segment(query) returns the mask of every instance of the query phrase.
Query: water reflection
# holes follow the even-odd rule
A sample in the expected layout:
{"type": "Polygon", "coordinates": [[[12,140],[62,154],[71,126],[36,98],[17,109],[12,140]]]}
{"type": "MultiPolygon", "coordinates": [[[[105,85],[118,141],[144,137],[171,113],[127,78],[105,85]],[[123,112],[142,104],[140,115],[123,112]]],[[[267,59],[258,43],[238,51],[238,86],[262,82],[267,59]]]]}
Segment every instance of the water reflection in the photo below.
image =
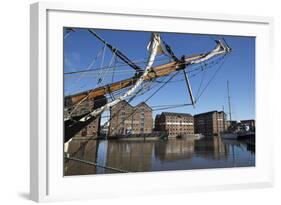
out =
{"type": "Polygon", "coordinates": [[[210,138],[204,138],[200,140],[188,139],[153,140],[149,141],[133,140],[99,140],[101,141],[92,140],[88,141],[74,140],[70,142],[67,150],[67,155],[73,157],[84,160],[90,161],[102,166],[98,167],[71,160],[65,160],[65,175],[101,174],[104,173],[116,173],[116,171],[104,168],[103,167],[114,167],[114,168],[131,172],[159,171],[168,170],[176,170],[199,169],[207,168],[234,167],[255,166],[255,146],[245,141],[229,140],[224,140],[217,136],[210,138]]]}
{"type": "Polygon", "coordinates": [[[165,161],[170,161],[182,159],[186,159],[191,158],[194,152],[195,146],[195,140],[187,139],[186,140],[172,139],[173,140],[162,141],[155,143],[155,158],[156,160],[165,161]]]}
{"type": "MultiPolygon", "coordinates": [[[[92,161],[96,161],[98,155],[97,150],[98,145],[99,145],[98,141],[94,140],[86,141],[76,140],[71,142],[68,146],[67,153],[69,156],[73,156],[77,158],[92,161]]],[[[96,167],[94,166],[79,162],[65,159],[65,175],[80,175],[93,174],[97,173],[96,167]]]]}

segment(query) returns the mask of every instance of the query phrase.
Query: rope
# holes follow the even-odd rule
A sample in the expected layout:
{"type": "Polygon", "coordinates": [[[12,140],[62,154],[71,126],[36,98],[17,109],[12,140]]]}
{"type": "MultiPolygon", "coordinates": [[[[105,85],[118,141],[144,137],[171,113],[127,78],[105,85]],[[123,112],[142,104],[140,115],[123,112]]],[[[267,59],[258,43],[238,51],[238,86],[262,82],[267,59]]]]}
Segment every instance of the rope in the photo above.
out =
{"type": "MultiPolygon", "coordinates": [[[[202,74],[200,83],[198,88],[197,93],[195,98],[197,99],[200,91],[201,91],[201,87],[203,83],[204,77],[205,79],[206,69],[204,69],[203,74],[202,74]]],[[[203,68],[202,67],[202,69],[203,69],[203,68]]]]}
{"type": "MultiPolygon", "coordinates": [[[[72,115],[74,111],[76,111],[78,106],[87,99],[90,94],[90,91],[84,98],[75,105],[73,110],[70,112],[69,117],[71,117],[71,115],[72,115]]],[[[100,78],[99,79],[94,89],[101,83],[102,83],[103,79],[104,79],[104,75],[100,78]]],[[[103,49],[103,55],[101,64],[103,64],[104,59],[105,49],[103,49]]],[[[115,54],[114,53],[111,59],[110,64],[111,65],[113,59],[115,54]]],[[[102,69],[100,73],[99,75],[101,75],[102,71],[102,69]]],[[[106,73],[106,70],[105,71],[106,73]]]]}
{"type": "Polygon", "coordinates": [[[172,109],[180,107],[184,107],[194,105],[191,103],[187,103],[185,104],[173,105],[166,107],[161,108],[151,109],[154,111],[158,111],[163,110],[172,109]]]}
{"type": "MultiPolygon", "coordinates": [[[[192,73],[196,71],[198,71],[198,72],[190,76],[190,79],[195,77],[202,72],[202,64],[204,63],[200,63],[200,65],[196,66],[191,66],[192,69],[186,72],[188,73],[192,73]]],[[[224,58],[222,57],[220,57],[216,59],[208,62],[203,64],[208,66],[205,66],[204,72],[206,72],[207,69],[211,68],[216,64],[224,58]]],[[[181,80],[171,81],[171,80],[168,82],[156,80],[154,82],[161,84],[170,83],[172,83],[184,81],[184,79],[179,79],[181,80]]],[[[124,92],[124,88],[123,90],[114,92],[115,95],[117,95],[123,92],[124,92]]],[[[199,94],[199,92],[197,92],[196,99],[198,98],[199,94]]],[[[143,94],[141,94],[136,95],[139,96],[143,94]]],[[[126,88],[128,89],[131,87],[126,88]]],[[[71,108],[70,106],[69,110],[71,108]]],[[[165,75],[164,77],[166,77],[165,75]]]]}
{"type": "MultiPolygon", "coordinates": [[[[89,69],[82,70],[69,72],[65,72],[64,75],[77,74],[77,73],[90,72],[99,71],[100,69],[109,68],[125,67],[128,66],[126,63],[118,63],[122,65],[118,65],[111,67],[100,67],[89,69]]],[[[141,64],[145,64],[147,63],[147,59],[146,61],[144,60],[140,60],[142,61],[133,61],[136,63],[141,64]]],[[[167,59],[157,59],[159,60],[154,60],[157,62],[167,61],[167,59]]],[[[127,70],[126,68],[125,70],[127,70]]]]}
{"type": "Polygon", "coordinates": [[[64,39],[65,39],[73,32],[75,32],[75,29],[71,28],[66,28],[66,35],[65,33],[64,39]]]}
{"type": "MultiPolygon", "coordinates": [[[[89,65],[86,70],[92,69],[91,68],[95,63],[96,61],[100,56],[102,52],[103,49],[104,51],[105,47],[104,45],[99,51],[97,55],[93,59],[89,65]]],[[[77,84],[82,78],[85,74],[86,73],[82,73],[78,78],[73,84],[77,84]]],[[[83,88],[85,85],[81,86],[78,88],[83,88]]],[[[73,85],[72,87],[68,89],[68,90],[72,90],[70,89],[73,88],[73,85]]]]}
{"type": "Polygon", "coordinates": [[[88,29],[89,32],[93,35],[105,45],[113,52],[116,53],[117,56],[127,64],[131,67],[137,71],[142,71],[142,69],[134,63],[126,56],[119,50],[111,45],[111,44],[108,43],[103,39],[96,33],[92,30],[94,29],[88,29]]]}
{"type": "MultiPolygon", "coordinates": [[[[202,65],[190,65],[189,68],[190,69],[186,72],[189,74],[202,69],[202,65]]],[[[113,73],[120,75],[131,74],[129,73],[133,74],[132,71],[124,70],[123,71],[117,70],[111,70],[113,71],[108,70],[108,75],[111,72],[115,72],[113,73]]],[[[214,64],[218,64],[217,63],[213,63],[217,61],[213,60],[208,63],[205,64],[209,65],[204,69],[206,69],[210,68],[214,66],[214,64]]],[[[92,72],[96,72],[100,70],[95,70],[97,71],[91,71],[91,74],[89,74],[86,76],[83,77],[92,77],[97,75],[98,74],[92,72]]],[[[80,76],[65,76],[65,78],[77,78],[80,76]]],[[[158,80],[155,81],[158,83],[164,83],[158,80]]],[[[220,61],[220,59],[215,59],[218,61],[220,61]]],[[[170,83],[174,82],[175,81],[171,81],[170,83]]],[[[200,73],[199,71],[198,74],[200,73]]]]}
{"type": "Polygon", "coordinates": [[[121,169],[120,169],[112,167],[106,166],[101,165],[94,162],[93,162],[86,160],[80,159],[73,157],[69,157],[65,156],[66,159],[79,162],[84,163],[90,165],[97,166],[95,167],[100,167],[105,169],[109,169],[110,170],[119,172],[123,173],[127,173],[129,172],[121,169]]]}
{"type": "Polygon", "coordinates": [[[226,59],[225,57],[224,59],[221,63],[220,65],[214,73],[210,79],[207,83],[205,87],[204,87],[199,95],[195,101],[197,102],[200,98],[204,92],[213,80],[222,67],[226,59]]]}

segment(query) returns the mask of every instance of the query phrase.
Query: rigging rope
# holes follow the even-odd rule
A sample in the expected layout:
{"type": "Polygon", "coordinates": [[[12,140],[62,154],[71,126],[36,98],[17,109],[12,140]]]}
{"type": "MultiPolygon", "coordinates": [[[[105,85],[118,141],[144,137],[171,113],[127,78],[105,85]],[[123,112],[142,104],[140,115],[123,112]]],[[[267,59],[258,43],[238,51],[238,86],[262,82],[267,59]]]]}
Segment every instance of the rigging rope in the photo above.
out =
{"type": "MultiPolygon", "coordinates": [[[[100,71],[98,70],[105,68],[103,67],[99,67],[95,68],[87,70],[88,69],[82,70],[69,72],[65,72],[64,75],[76,74],[79,73],[87,72],[91,72],[100,71]]],[[[129,66],[125,63],[118,63],[122,65],[118,65],[114,66],[117,68],[118,67],[124,67],[129,66]]],[[[143,60],[142,60],[140,61],[135,61],[133,62],[141,64],[145,64],[148,62],[143,60]]],[[[159,59],[157,60],[156,58],[155,62],[167,61],[167,59],[159,59]]],[[[107,67],[110,68],[114,68],[112,67],[107,67]]],[[[124,70],[127,70],[125,67],[124,70]]]]}
{"type": "MultiPolygon", "coordinates": [[[[92,69],[90,68],[95,64],[97,59],[98,59],[105,48],[105,46],[103,46],[99,51],[97,55],[93,59],[89,65],[86,70],[92,69]]],[[[70,90],[74,87],[73,84],[75,85],[76,84],[80,81],[85,74],[86,73],[82,73],[75,82],[73,82],[72,86],[67,90],[70,90]]],[[[84,87],[85,85],[84,86],[80,86],[80,88],[84,87]]]]}
{"type": "Polygon", "coordinates": [[[94,33],[93,29],[88,29],[88,31],[92,34],[105,45],[113,52],[116,53],[117,56],[131,67],[137,71],[139,72],[143,70],[142,69],[134,63],[119,50],[111,45],[111,44],[108,43],[103,39],[95,32],[94,33]]]}
{"type": "MultiPolygon", "coordinates": [[[[189,65],[189,70],[187,72],[188,74],[196,71],[197,70],[202,69],[202,65],[203,63],[198,64],[200,65],[195,64],[191,65],[189,65]]],[[[73,74],[87,72],[91,72],[91,75],[98,75],[93,72],[97,72],[101,71],[99,70],[104,68],[102,68],[98,69],[92,70],[88,70],[78,71],[67,73],[64,74],[73,74]]],[[[213,65],[218,63],[221,59],[221,57],[217,57],[216,59],[210,60],[203,64],[207,64],[209,66],[206,68],[212,67],[213,65]]],[[[119,75],[124,74],[133,74],[132,71],[128,70],[123,70],[117,69],[119,70],[114,70],[114,72],[119,74],[119,75]]],[[[75,76],[69,77],[71,76],[65,76],[65,78],[75,78],[79,76],[75,76]]],[[[83,76],[86,77],[90,77],[90,74],[86,75],[88,76],[83,76]]],[[[115,68],[110,66],[106,68],[115,68]]],[[[184,63],[180,63],[179,65],[183,64],[184,63]]],[[[113,72],[109,70],[108,72],[113,72]]],[[[117,67],[119,66],[114,66],[117,67]]]]}
{"type": "MultiPolygon", "coordinates": [[[[84,98],[75,105],[73,110],[69,113],[69,117],[71,118],[71,115],[76,111],[78,106],[87,99],[90,94],[89,92],[84,98]]],[[[101,84],[104,78],[104,75],[101,75],[103,76],[99,78],[97,83],[95,87],[95,88],[100,84],[101,84]]],[[[104,48],[103,53],[101,64],[105,63],[104,62],[104,58],[105,50],[104,48]]],[[[111,65],[115,56],[115,53],[114,53],[109,64],[110,65],[111,65]]],[[[104,73],[105,73],[107,69],[103,69],[105,70],[104,73]]],[[[103,70],[101,70],[100,75],[102,71],[103,70]]]]}
{"type": "Polygon", "coordinates": [[[214,79],[216,76],[218,72],[219,72],[226,60],[226,54],[224,54],[224,57],[221,63],[210,79],[207,83],[205,87],[202,89],[201,93],[200,93],[195,101],[197,102],[200,98],[204,92],[210,84],[214,79]]]}
{"type": "Polygon", "coordinates": [[[194,104],[190,103],[185,103],[187,104],[175,105],[167,107],[160,108],[152,109],[154,111],[158,111],[163,110],[172,109],[180,107],[192,106],[194,104]]]}
{"type": "Polygon", "coordinates": [[[206,69],[202,68],[204,70],[202,75],[201,78],[199,86],[197,90],[197,93],[195,99],[197,99],[200,91],[201,91],[201,87],[203,83],[204,77],[205,79],[206,69]]]}
{"type": "Polygon", "coordinates": [[[73,32],[75,32],[75,29],[71,28],[66,28],[66,35],[65,33],[64,39],[65,39],[73,32]]]}
{"type": "MultiPolygon", "coordinates": [[[[198,72],[190,76],[190,80],[191,79],[195,77],[202,72],[202,67],[205,66],[204,71],[205,73],[207,69],[211,68],[216,64],[221,61],[224,57],[218,57],[218,58],[209,62],[205,63],[202,65],[204,63],[200,63],[200,65],[191,65],[192,69],[188,71],[187,72],[187,73],[191,73],[197,71],[199,71],[198,72]]],[[[119,95],[122,93],[127,92],[124,89],[126,88],[123,89],[118,91],[112,92],[115,93],[113,94],[118,96],[119,95]]],[[[177,80],[173,81],[171,79],[168,83],[175,83],[184,81],[186,79],[179,79],[181,80],[177,80]]],[[[159,80],[154,80],[154,82],[160,84],[166,83],[168,82],[159,80]]],[[[199,93],[201,89],[198,89],[197,94],[195,99],[197,99],[199,95],[199,93]]],[[[203,83],[202,78],[200,84],[203,83]]],[[[136,95],[139,96],[143,94],[141,94],[136,95]]],[[[69,107],[70,110],[73,107],[69,107]]],[[[128,90],[131,86],[127,88],[128,90]]],[[[166,76],[161,77],[162,78],[166,76]]],[[[199,86],[200,87],[203,85],[199,86]]],[[[97,101],[99,101],[98,99],[97,101]]]]}
{"type": "MultiPolygon", "coordinates": [[[[192,73],[196,71],[198,71],[198,72],[190,76],[190,79],[195,77],[202,72],[202,67],[204,70],[205,73],[207,69],[211,68],[223,59],[225,57],[219,57],[213,60],[208,60],[210,61],[206,63],[205,62],[203,66],[201,62],[199,65],[190,65],[189,69],[191,69],[192,70],[188,70],[187,73],[192,73]],[[206,68],[203,68],[204,66],[206,68]]],[[[118,96],[119,94],[123,93],[125,88],[124,89],[117,91],[113,92],[114,94],[118,96]]],[[[173,81],[172,80],[167,83],[175,83],[184,81],[184,79],[181,79],[173,81]]],[[[154,82],[159,84],[166,83],[165,81],[161,81],[161,79],[159,80],[154,80],[154,82]]],[[[197,100],[200,91],[198,91],[202,89],[198,89],[196,97],[197,100]]],[[[131,86],[127,88],[128,90],[131,86]]],[[[137,95],[140,96],[140,94],[137,95]]],[[[201,81],[202,83],[202,78],[201,81]]],[[[203,85],[199,86],[200,87],[203,85]]],[[[70,106],[69,109],[71,108],[70,106]]]]}
{"type": "Polygon", "coordinates": [[[170,46],[161,38],[162,39],[162,43],[163,43],[165,47],[165,52],[166,50],[165,54],[166,54],[175,61],[178,62],[179,62],[179,60],[175,55],[170,46]]]}

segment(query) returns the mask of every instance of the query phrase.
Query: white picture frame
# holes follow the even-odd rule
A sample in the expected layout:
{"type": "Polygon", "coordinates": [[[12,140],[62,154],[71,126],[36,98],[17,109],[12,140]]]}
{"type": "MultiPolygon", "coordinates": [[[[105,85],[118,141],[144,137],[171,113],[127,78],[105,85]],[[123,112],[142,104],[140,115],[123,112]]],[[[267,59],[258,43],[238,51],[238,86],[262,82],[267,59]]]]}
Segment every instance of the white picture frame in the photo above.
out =
{"type": "Polygon", "coordinates": [[[200,13],[176,11],[165,11],[112,8],[99,8],[92,4],[50,3],[43,3],[31,4],[30,27],[30,49],[31,57],[30,61],[31,69],[30,75],[31,79],[30,90],[31,125],[30,144],[30,198],[35,201],[50,201],[57,200],[88,199],[107,197],[152,194],[157,194],[181,192],[229,189],[238,188],[267,187],[273,185],[273,131],[268,129],[273,118],[270,114],[272,103],[267,96],[271,95],[273,68],[271,64],[272,60],[273,31],[273,19],[268,17],[260,17],[206,13],[200,13]],[[204,170],[172,171],[162,172],[88,176],[63,177],[63,131],[62,86],[63,82],[62,45],[62,26],[77,27],[90,27],[131,30],[149,30],[215,34],[256,36],[256,124],[257,128],[256,141],[256,166],[247,168],[217,169],[204,170]]]}

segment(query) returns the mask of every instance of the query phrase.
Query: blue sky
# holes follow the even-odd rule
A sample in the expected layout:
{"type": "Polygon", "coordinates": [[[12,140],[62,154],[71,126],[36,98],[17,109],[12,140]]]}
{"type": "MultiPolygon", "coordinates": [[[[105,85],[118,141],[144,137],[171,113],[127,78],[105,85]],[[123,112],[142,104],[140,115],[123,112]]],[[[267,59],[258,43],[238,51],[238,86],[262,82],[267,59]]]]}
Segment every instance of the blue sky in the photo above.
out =
{"type": "MultiPolygon", "coordinates": [[[[213,110],[222,110],[223,105],[226,112],[228,111],[228,107],[226,82],[229,81],[230,85],[230,90],[232,110],[232,118],[236,120],[255,118],[255,37],[223,36],[192,34],[161,33],[161,36],[164,40],[173,50],[176,56],[189,55],[203,53],[210,51],[215,47],[214,39],[220,39],[224,38],[233,50],[226,58],[221,68],[211,83],[198,101],[195,108],[189,106],[164,111],[191,113],[196,114],[213,110]]],[[[98,40],[85,29],[77,29],[69,34],[64,33],[65,37],[64,42],[64,73],[108,66],[111,58],[113,54],[106,48],[104,54],[100,51],[103,46],[98,40]],[[98,54],[100,54],[95,63],[89,66],[98,54]],[[105,59],[102,61],[103,54],[105,59]]],[[[123,52],[129,58],[133,61],[142,61],[147,58],[148,53],[146,48],[149,41],[151,33],[147,32],[100,30],[96,30],[100,36],[123,52]]],[[[168,84],[146,103],[151,106],[167,104],[176,104],[189,103],[190,101],[185,82],[180,80],[184,79],[181,73],[176,77],[174,82],[168,84]]],[[[89,72],[70,75],[65,75],[65,95],[72,94],[93,88],[97,86],[98,72],[89,72]]],[[[120,80],[134,75],[134,70],[129,67],[116,67],[123,75],[115,75],[115,80],[120,80]]],[[[203,71],[196,76],[190,79],[195,97],[203,74],[203,71]]],[[[204,79],[201,89],[207,83],[220,64],[205,70],[204,79]]],[[[149,97],[149,93],[140,97],[132,102],[133,106],[149,97]]],[[[159,57],[165,61],[157,61],[156,64],[160,64],[169,60],[164,57],[159,57]]],[[[111,75],[104,78],[104,83],[109,82],[111,75]]],[[[161,112],[163,111],[155,111],[154,116],[161,112]]],[[[142,67],[146,66],[142,63],[142,67]]]]}

